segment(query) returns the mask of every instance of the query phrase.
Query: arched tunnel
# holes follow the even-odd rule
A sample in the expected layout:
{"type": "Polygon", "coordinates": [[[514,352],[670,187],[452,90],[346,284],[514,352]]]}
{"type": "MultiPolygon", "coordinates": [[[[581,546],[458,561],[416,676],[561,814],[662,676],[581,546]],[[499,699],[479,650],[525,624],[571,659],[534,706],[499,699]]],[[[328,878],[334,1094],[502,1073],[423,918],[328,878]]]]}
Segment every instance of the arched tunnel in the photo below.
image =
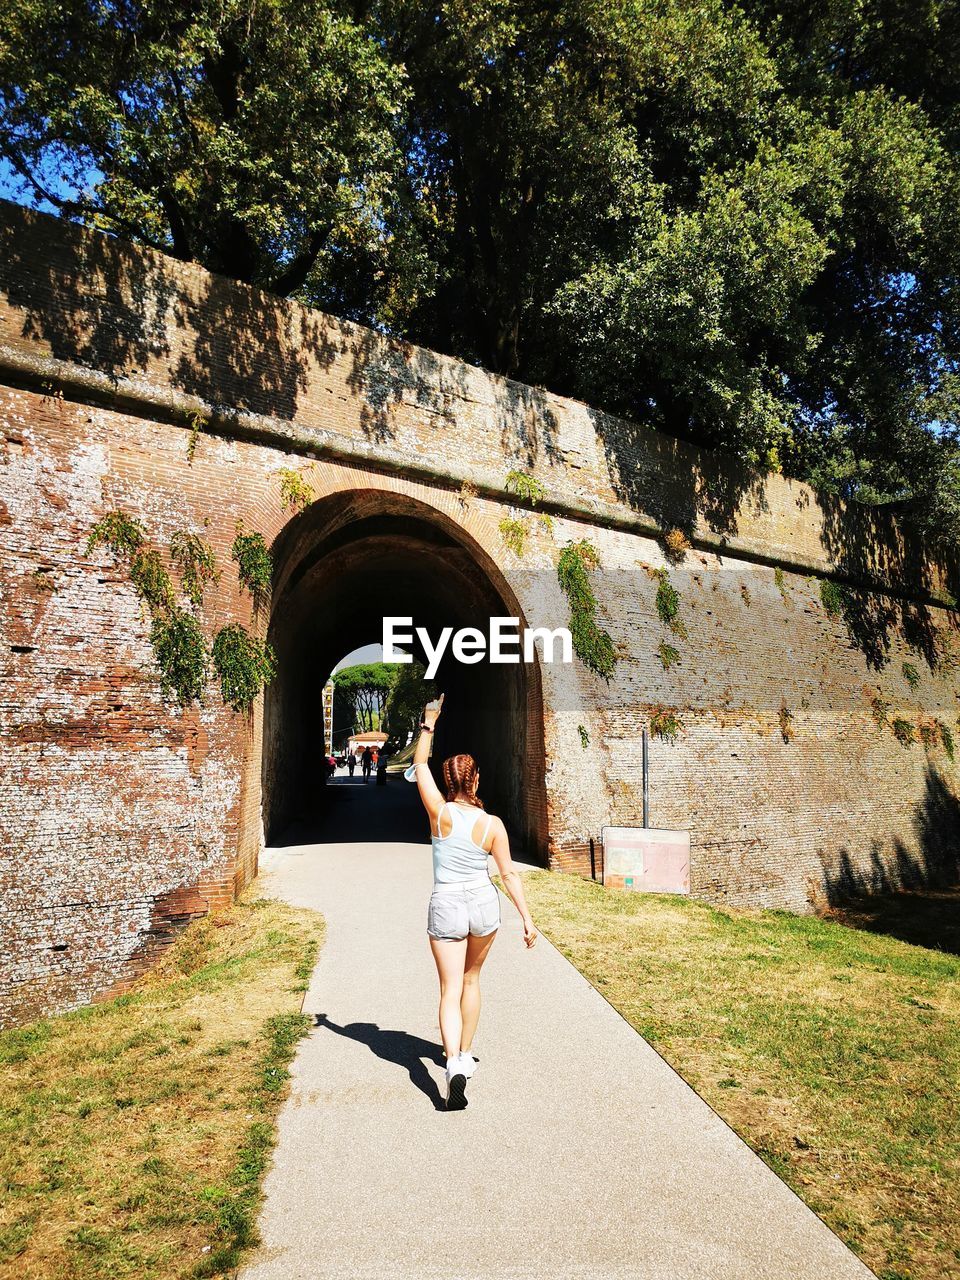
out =
{"type": "MultiPolygon", "coordinates": [[[[277,839],[290,824],[308,817],[323,830],[324,742],[322,688],[336,663],[355,648],[381,640],[384,616],[409,617],[435,639],[443,627],[476,627],[487,635],[490,616],[517,616],[524,622],[517,602],[489,554],[453,521],[431,507],[401,495],[375,490],[354,490],[317,500],[291,521],[276,541],[273,604],[268,638],[277,655],[277,672],[265,695],[262,767],[264,829],[268,842],[277,839]]],[[[486,808],[504,818],[515,850],[544,862],[546,844],[542,699],[538,663],[464,665],[451,656],[449,645],[434,681],[445,697],[431,761],[436,776],[444,756],[463,751],[475,756],[481,772],[481,794],[486,808]]],[[[426,665],[424,653],[414,645],[410,651],[426,665]]]]}

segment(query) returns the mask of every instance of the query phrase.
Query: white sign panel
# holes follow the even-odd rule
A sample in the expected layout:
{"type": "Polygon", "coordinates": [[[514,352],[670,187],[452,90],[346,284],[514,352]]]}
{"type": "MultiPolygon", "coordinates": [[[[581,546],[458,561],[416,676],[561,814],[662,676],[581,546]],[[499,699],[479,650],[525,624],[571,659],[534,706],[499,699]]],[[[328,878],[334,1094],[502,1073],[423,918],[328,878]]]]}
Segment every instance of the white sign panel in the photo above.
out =
{"type": "Polygon", "coordinates": [[[605,826],[602,831],[603,851],[603,885],[639,891],[690,894],[690,831],[627,827],[605,826]]]}

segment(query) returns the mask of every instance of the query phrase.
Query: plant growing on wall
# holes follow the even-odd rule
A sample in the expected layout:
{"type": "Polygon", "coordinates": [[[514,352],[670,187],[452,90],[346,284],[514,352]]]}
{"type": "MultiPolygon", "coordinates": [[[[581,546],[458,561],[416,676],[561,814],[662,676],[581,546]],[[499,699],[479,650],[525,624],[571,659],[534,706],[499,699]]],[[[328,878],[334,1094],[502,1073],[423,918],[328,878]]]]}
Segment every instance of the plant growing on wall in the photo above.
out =
{"type": "Polygon", "coordinates": [[[917,668],[914,664],[907,662],[903,662],[902,667],[902,674],[904,679],[911,688],[915,690],[920,685],[920,675],[917,668]]]}
{"type": "Polygon", "coordinates": [[[680,606],[680,595],[669,579],[666,569],[658,569],[653,573],[658,583],[655,599],[656,610],[661,621],[683,639],[687,633],[685,624],[679,614],[680,606]]]}
{"type": "Polygon", "coordinates": [[[170,545],[171,559],[179,570],[184,591],[191,603],[199,608],[202,604],[204,590],[207,584],[219,582],[219,577],[212,548],[202,537],[186,530],[179,530],[173,534],[170,545]]]}
{"type": "Polygon", "coordinates": [[[158,551],[151,548],[140,548],[130,561],[129,570],[131,581],[140,596],[144,601],[152,615],[167,613],[175,607],[175,600],[173,584],[158,551]]]}
{"type": "Polygon", "coordinates": [[[653,735],[674,743],[682,730],[682,723],[675,710],[663,708],[655,708],[650,714],[650,730],[653,735]]]}
{"type": "Polygon", "coordinates": [[[819,586],[821,602],[830,617],[839,617],[843,612],[847,603],[846,592],[839,584],[831,580],[822,580],[819,586]]]}
{"type": "MultiPolygon", "coordinates": [[[[544,498],[545,491],[541,483],[534,477],[521,471],[512,470],[505,476],[504,487],[507,492],[517,496],[534,507],[544,498]]],[[[504,543],[519,557],[523,555],[529,531],[528,521],[525,515],[502,518],[499,524],[499,530],[504,543]]],[[[549,514],[540,512],[538,516],[539,523],[551,533],[553,529],[553,520],[549,514]]]]}
{"type": "Polygon", "coordinates": [[[893,720],[891,724],[891,728],[894,735],[902,744],[907,745],[913,743],[916,739],[916,733],[913,724],[909,721],[903,718],[898,717],[893,720]]]}
{"type": "Polygon", "coordinates": [[[301,472],[287,468],[281,468],[278,473],[280,478],[280,496],[284,507],[292,508],[300,512],[314,501],[315,495],[313,488],[305,479],[301,472]]]}
{"type": "Polygon", "coordinates": [[[103,544],[118,560],[130,559],[145,541],[145,530],[141,524],[121,511],[116,510],[109,513],[94,525],[88,536],[86,547],[86,555],[103,544]]]}
{"type": "Polygon", "coordinates": [[[924,746],[928,747],[937,745],[940,741],[940,731],[938,722],[934,720],[922,720],[918,726],[918,731],[920,739],[924,746]]]}
{"type": "Polygon", "coordinates": [[[251,635],[242,625],[234,623],[223,627],[215,636],[212,648],[213,666],[219,680],[223,700],[236,711],[247,711],[261,690],[274,677],[276,659],[272,646],[251,635]]]}
{"type": "Polygon", "coordinates": [[[794,718],[793,712],[788,708],[785,702],[781,704],[778,715],[778,719],[782,738],[785,743],[789,743],[794,736],[793,722],[794,718]]]}
{"type": "Polygon", "coordinates": [[[504,517],[499,523],[498,528],[504,544],[520,558],[524,553],[527,535],[527,528],[524,521],[516,518],[504,517]]]}
{"type": "Polygon", "coordinates": [[[672,527],[663,535],[663,545],[666,556],[674,563],[681,563],[691,545],[690,541],[684,531],[678,527],[672,527]]]}
{"type": "Polygon", "coordinates": [[[185,610],[174,607],[170,611],[157,614],[154,618],[150,637],[159,670],[164,691],[175,696],[181,705],[201,698],[206,680],[208,659],[206,644],[198,622],[194,616],[185,610]]]}
{"type": "Polygon", "coordinates": [[[951,729],[943,721],[936,721],[940,736],[946,754],[949,760],[953,761],[955,757],[955,747],[954,738],[951,729]]]}
{"type": "Polygon", "coordinates": [[[241,586],[247,589],[254,598],[255,603],[260,603],[269,593],[271,587],[273,568],[272,557],[263,537],[259,532],[245,532],[239,524],[231,551],[232,559],[238,564],[238,575],[241,586]]]}
{"type": "Polygon", "coordinates": [[[788,599],[788,594],[785,581],[785,576],[782,568],[778,566],[774,570],[774,577],[775,585],[785,603],[788,599]]]}
{"type": "MultiPolygon", "coordinates": [[[[174,587],[158,550],[146,546],[143,526],[122,512],[114,511],[95,524],[88,538],[87,550],[105,544],[118,559],[127,561],[131,583],[152,615],[150,638],[164,693],[174,695],[181,705],[202,698],[211,656],[197,618],[177,605],[174,587]]],[[[217,646],[217,670],[227,702],[237,710],[250,703],[242,701],[251,688],[255,689],[251,699],[273,675],[273,654],[269,647],[247,634],[242,627],[234,627],[246,638],[245,642],[230,634],[217,646]]],[[[200,605],[205,583],[218,580],[211,548],[200,537],[186,531],[177,531],[171,542],[171,557],[181,570],[185,593],[194,605],[200,605]]],[[[234,548],[241,574],[246,567],[251,591],[263,578],[261,546],[270,566],[269,554],[260,534],[244,535],[239,529],[234,548]]],[[[270,571],[265,578],[269,587],[270,571]]]]}
{"type": "Polygon", "coordinates": [[[204,415],[199,412],[195,412],[187,416],[187,424],[189,428],[189,433],[187,447],[187,461],[192,465],[197,447],[199,436],[206,423],[204,415]]]}
{"type": "Polygon", "coordinates": [[[570,631],[574,650],[587,667],[606,680],[610,679],[616,664],[613,642],[608,632],[599,626],[596,620],[597,601],[590,584],[588,570],[599,566],[599,556],[594,546],[585,539],[568,545],[560,553],[557,568],[558,581],[567,598],[571,610],[570,631]]]}
{"type": "Polygon", "coordinates": [[[516,470],[511,470],[506,475],[504,485],[507,492],[514,494],[534,507],[545,497],[545,491],[542,483],[530,474],[516,470]]]}
{"type": "Polygon", "coordinates": [[[582,749],[586,750],[590,743],[590,736],[588,731],[584,725],[578,724],[577,729],[580,737],[582,749]]]}
{"type": "Polygon", "coordinates": [[[879,691],[871,690],[868,686],[864,691],[867,697],[870,707],[872,716],[879,727],[883,727],[886,723],[890,705],[887,701],[883,699],[879,691]]]}
{"type": "Polygon", "coordinates": [[[675,647],[666,642],[661,642],[658,649],[658,654],[664,670],[668,669],[680,661],[680,653],[675,647]]]}

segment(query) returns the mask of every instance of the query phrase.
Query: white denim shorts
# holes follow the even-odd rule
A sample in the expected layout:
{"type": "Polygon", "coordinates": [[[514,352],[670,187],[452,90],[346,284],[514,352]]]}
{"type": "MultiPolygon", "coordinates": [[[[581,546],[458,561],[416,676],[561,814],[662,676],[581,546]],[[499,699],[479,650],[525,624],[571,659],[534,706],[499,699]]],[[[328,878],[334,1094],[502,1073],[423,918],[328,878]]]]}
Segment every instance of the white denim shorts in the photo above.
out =
{"type": "Polygon", "coordinates": [[[445,940],[463,940],[467,935],[484,936],[494,932],[500,927],[500,895],[489,877],[459,883],[435,884],[428,904],[427,929],[429,937],[445,940]]]}

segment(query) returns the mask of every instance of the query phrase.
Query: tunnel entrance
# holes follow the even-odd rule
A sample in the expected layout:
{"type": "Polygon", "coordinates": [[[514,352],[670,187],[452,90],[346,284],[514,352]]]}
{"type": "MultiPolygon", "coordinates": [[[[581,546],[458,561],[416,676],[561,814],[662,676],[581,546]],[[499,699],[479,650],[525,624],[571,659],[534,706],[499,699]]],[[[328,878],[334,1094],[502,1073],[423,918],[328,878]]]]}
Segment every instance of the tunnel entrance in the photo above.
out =
{"type": "MultiPolygon", "coordinates": [[[[409,617],[435,637],[443,627],[476,627],[486,635],[490,616],[515,616],[525,621],[512,591],[488,553],[456,523],[433,508],[402,495],[374,490],[356,490],[317,500],[290,522],[276,542],[273,605],[268,637],[277,654],[277,674],[265,694],[262,765],[263,820],[267,843],[276,841],[290,824],[308,819],[322,835],[326,793],[322,689],[337,661],[352,650],[381,639],[384,615],[409,617]]],[[[431,760],[439,780],[439,766],[445,756],[465,750],[476,758],[481,772],[480,793],[486,807],[504,819],[516,852],[546,863],[543,721],[539,663],[462,665],[447,651],[434,680],[446,697],[431,760]]],[[[421,662],[427,658],[415,643],[411,651],[421,662]]]]}

